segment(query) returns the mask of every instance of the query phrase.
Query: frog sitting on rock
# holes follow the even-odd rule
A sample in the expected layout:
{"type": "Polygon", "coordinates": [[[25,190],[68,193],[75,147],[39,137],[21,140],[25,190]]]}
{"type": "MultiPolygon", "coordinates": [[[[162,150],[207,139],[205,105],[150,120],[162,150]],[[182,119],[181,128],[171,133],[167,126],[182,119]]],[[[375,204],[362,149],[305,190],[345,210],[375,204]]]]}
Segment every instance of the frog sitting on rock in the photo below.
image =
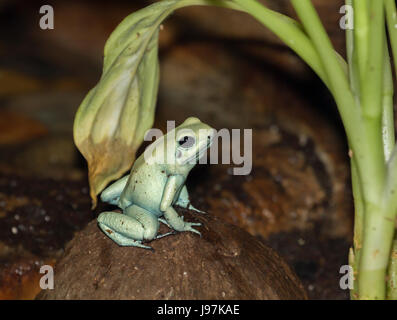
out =
{"type": "Polygon", "coordinates": [[[101,197],[102,201],[115,205],[122,209],[123,214],[115,212],[102,212],[97,219],[99,226],[107,236],[121,246],[132,246],[151,249],[151,247],[143,244],[143,241],[149,241],[173,234],[177,231],[190,231],[202,235],[192,226],[199,226],[201,223],[192,223],[184,221],[183,217],[179,216],[173,207],[174,204],[197,212],[203,212],[191,206],[185,181],[190,171],[210,146],[215,135],[215,130],[195,117],[190,117],[179,126],[158,139],[153,143],[146,150],[133,164],[130,174],[116,181],[102,192],[101,197]],[[159,222],[163,223],[175,230],[158,236],[159,222]]]}

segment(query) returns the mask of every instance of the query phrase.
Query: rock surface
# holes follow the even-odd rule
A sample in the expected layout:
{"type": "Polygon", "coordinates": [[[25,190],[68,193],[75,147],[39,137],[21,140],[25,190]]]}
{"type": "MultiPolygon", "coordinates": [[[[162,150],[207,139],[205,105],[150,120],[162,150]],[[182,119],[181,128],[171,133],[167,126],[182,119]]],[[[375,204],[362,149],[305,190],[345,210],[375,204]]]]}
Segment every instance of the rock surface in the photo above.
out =
{"type": "MultiPolygon", "coordinates": [[[[179,212],[184,214],[186,221],[199,221],[204,225],[197,228],[202,232],[202,237],[186,232],[181,233],[151,242],[154,251],[138,248],[120,247],[102,233],[94,220],[68,244],[64,255],[57,263],[55,269],[55,290],[43,290],[36,299],[306,299],[306,294],[299,280],[284,261],[271,249],[244,231],[210,215],[194,215],[180,208],[179,212]]],[[[161,225],[160,234],[167,228],[161,225]]]]}

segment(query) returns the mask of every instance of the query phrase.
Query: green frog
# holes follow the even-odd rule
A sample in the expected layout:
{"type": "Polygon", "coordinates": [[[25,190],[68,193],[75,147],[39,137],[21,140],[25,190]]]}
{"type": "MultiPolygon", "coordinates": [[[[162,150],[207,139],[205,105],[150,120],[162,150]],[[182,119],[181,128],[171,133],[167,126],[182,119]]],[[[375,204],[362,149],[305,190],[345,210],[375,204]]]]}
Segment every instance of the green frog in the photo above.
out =
{"type": "Polygon", "coordinates": [[[132,167],[130,174],[118,180],[112,184],[101,193],[101,200],[119,207],[123,213],[111,212],[103,212],[97,217],[98,225],[107,236],[121,246],[132,246],[149,249],[152,247],[142,244],[154,239],[158,239],[178,232],[189,231],[201,235],[194,227],[202,224],[183,221],[184,217],[178,215],[172,205],[177,205],[197,212],[204,213],[191,205],[185,182],[190,171],[209,148],[215,135],[215,130],[195,117],[190,117],[179,126],[153,142],[135,162],[132,167]],[[159,222],[163,223],[174,230],[158,236],[159,222]]]}

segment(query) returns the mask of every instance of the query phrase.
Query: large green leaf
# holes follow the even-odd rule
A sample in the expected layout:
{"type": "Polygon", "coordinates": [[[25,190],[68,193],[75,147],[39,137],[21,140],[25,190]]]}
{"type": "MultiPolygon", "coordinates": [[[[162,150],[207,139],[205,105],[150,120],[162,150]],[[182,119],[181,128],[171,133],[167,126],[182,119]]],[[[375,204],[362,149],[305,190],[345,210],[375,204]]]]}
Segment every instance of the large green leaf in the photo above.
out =
{"type": "Polygon", "coordinates": [[[88,162],[90,191],[94,207],[96,203],[96,197],[109,182],[120,177],[130,168],[135,158],[135,153],[142,142],[145,132],[153,125],[155,105],[157,96],[159,77],[158,50],[158,33],[160,24],[177,6],[182,1],[175,0],[158,2],[126,17],[110,36],[105,46],[103,72],[99,82],[87,95],[77,111],[74,124],[74,136],[75,144],[88,162]]]}

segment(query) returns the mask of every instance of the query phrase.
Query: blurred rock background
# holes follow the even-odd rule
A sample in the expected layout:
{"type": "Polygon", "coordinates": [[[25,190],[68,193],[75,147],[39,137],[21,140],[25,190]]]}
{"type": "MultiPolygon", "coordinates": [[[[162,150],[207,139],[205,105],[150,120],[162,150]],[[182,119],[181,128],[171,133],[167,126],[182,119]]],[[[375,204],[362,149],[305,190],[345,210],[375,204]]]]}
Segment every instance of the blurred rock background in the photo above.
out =
{"type": "MultiPolygon", "coordinates": [[[[160,35],[161,80],[155,126],[165,131],[167,119],[179,123],[189,116],[196,116],[216,128],[253,128],[253,170],[248,176],[232,176],[228,165],[197,166],[187,181],[194,205],[250,232],[278,251],[290,264],[304,284],[310,299],[347,299],[349,293],[339,288],[339,268],[346,263],[352,235],[352,198],[350,190],[347,150],[343,132],[332,97],[312,71],[274,36],[252,18],[244,14],[223,9],[204,7],[188,7],[175,12],[165,23],[160,35]]],[[[4,0],[0,6],[0,299],[31,299],[38,293],[39,268],[43,263],[52,264],[62,255],[65,244],[103,209],[103,204],[94,211],[90,210],[85,162],[74,146],[72,136],[73,117],[84,96],[96,83],[101,75],[103,50],[106,39],[121,20],[132,12],[147,5],[151,1],[38,1],[4,0]],[[46,4],[53,6],[55,17],[54,30],[40,30],[40,7],[46,4]]],[[[344,55],[344,31],[339,28],[339,10],[345,1],[313,0],[338,52],[344,55]]],[[[294,17],[294,13],[288,0],[263,1],[271,8],[294,17]]]]}

